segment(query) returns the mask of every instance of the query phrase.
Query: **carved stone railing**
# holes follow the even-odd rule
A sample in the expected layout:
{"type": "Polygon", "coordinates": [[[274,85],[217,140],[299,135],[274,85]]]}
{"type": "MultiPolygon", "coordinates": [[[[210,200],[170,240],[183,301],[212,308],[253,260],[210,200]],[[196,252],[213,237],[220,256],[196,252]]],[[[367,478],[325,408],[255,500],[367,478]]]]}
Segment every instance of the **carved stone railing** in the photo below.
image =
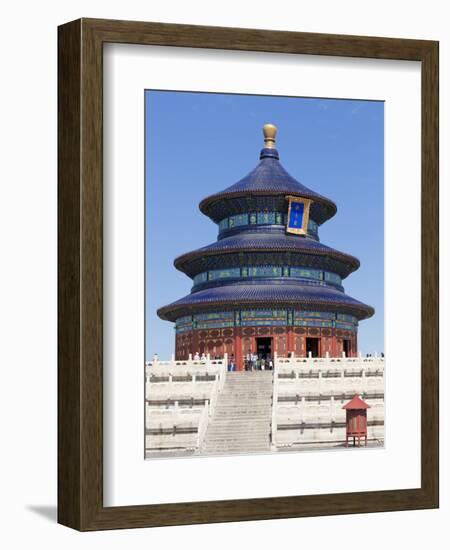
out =
{"type": "Polygon", "coordinates": [[[198,448],[201,444],[205,435],[209,419],[213,414],[218,396],[224,386],[227,369],[227,355],[220,359],[212,359],[208,356],[203,359],[191,359],[184,361],[164,361],[156,360],[147,362],[145,366],[146,426],[146,434],[151,436],[152,440],[157,437],[163,441],[171,429],[173,434],[171,445],[175,447],[192,448],[195,440],[194,447],[198,448]],[[196,432],[195,439],[186,437],[186,421],[190,421],[196,432]],[[184,421],[184,427],[179,423],[184,421]]]}
{"type": "Polygon", "coordinates": [[[375,355],[368,357],[328,357],[321,358],[305,357],[274,357],[274,373],[271,437],[274,448],[286,444],[286,430],[316,429],[315,436],[320,444],[320,436],[316,435],[323,433],[324,440],[330,437],[330,429],[333,434],[332,439],[340,438],[345,414],[341,406],[356,394],[372,403],[368,419],[372,418],[373,434],[380,434],[384,428],[378,427],[384,424],[384,357],[375,355]],[[284,432],[284,442],[278,441],[278,432],[281,428],[284,432]],[[334,427],[340,429],[339,436],[333,431],[334,427]]]}

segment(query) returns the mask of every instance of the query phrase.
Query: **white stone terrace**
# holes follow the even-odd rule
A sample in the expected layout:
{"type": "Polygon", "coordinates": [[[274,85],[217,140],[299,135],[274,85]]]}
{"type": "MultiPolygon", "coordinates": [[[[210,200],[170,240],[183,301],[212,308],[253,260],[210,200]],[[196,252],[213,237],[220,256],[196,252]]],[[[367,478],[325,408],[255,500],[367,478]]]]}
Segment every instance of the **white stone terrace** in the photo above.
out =
{"type": "Polygon", "coordinates": [[[214,412],[218,396],[224,385],[227,366],[227,357],[217,360],[207,356],[203,359],[197,360],[191,359],[184,361],[162,361],[156,360],[145,363],[145,376],[146,416],[145,420],[146,434],[146,456],[156,456],[173,451],[193,451],[199,448],[202,443],[210,418],[214,412]]]}
{"type": "Polygon", "coordinates": [[[369,357],[352,357],[324,358],[276,357],[274,363],[273,398],[271,432],[272,448],[303,448],[316,445],[337,445],[345,441],[345,412],[341,407],[356,394],[362,397],[369,405],[368,416],[369,426],[368,430],[369,440],[380,445],[384,438],[384,358],[376,355],[369,357]]]}

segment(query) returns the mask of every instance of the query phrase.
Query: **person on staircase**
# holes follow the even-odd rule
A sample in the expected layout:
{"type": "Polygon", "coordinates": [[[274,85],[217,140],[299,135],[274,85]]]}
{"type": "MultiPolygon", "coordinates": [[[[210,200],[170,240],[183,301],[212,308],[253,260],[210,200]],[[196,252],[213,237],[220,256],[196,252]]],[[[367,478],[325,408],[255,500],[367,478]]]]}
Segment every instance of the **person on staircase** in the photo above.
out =
{"type": "Polygon", "coordinates": [[[235,371],[235,367],[234,354],[231,354],[231,355],[228,366],[228,371],[231,372],[235,371]]]}
{"type": "Polygon", "coordinates": [[[250,371],[251,369],[251,360],[252,356],[250,351],[250,349],[246,355],[245,362],[245,369],[246,371],[250,371]]]}

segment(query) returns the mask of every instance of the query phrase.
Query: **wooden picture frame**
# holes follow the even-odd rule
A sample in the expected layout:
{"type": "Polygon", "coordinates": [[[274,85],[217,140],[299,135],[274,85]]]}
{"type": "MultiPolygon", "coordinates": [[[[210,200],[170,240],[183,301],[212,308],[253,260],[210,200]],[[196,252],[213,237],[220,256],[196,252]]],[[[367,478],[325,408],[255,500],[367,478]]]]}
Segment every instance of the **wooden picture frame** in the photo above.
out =
{"type": "Polygon", "coordinates": [[[438,43],[433,41],[303,33],[90,19],[82,19],[60,26],[58,34],[58,195],[58,303],[58,522],[82,531],[107,529],[174,525],[434,508],[438,506],[438,161],[438,43]],[[414,489],[237,500],[108,507],[103,506],[102,312],[103,308],[102,283],[103,272],[102,253],[102,47],[107,42],[331,56],[420,61],[422,69],[422,273],[421,442],[421,488],[414,489]]]}

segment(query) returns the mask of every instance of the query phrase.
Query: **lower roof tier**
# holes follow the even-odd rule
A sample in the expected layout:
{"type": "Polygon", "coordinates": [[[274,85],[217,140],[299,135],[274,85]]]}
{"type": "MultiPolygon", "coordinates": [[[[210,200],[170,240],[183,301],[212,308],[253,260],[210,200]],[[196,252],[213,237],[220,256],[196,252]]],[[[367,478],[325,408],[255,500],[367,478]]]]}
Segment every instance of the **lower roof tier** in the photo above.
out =
{"type": "Polygon", "coordinates": [[[227,310],[251,308],[288,307],[307,310],[332,311],[353,315],[359,320],[366,319],[374,314],[373,308],[353,298],[338,290],[326,287],[318,287],[295,284],[235,284],[225,286],[205,289],[188,295],[181,299],[159,309],[157,313],[161,319],[174,322],[177,318],[187,315],[203,312],[212,311],[217,308],[227,310]]]}

